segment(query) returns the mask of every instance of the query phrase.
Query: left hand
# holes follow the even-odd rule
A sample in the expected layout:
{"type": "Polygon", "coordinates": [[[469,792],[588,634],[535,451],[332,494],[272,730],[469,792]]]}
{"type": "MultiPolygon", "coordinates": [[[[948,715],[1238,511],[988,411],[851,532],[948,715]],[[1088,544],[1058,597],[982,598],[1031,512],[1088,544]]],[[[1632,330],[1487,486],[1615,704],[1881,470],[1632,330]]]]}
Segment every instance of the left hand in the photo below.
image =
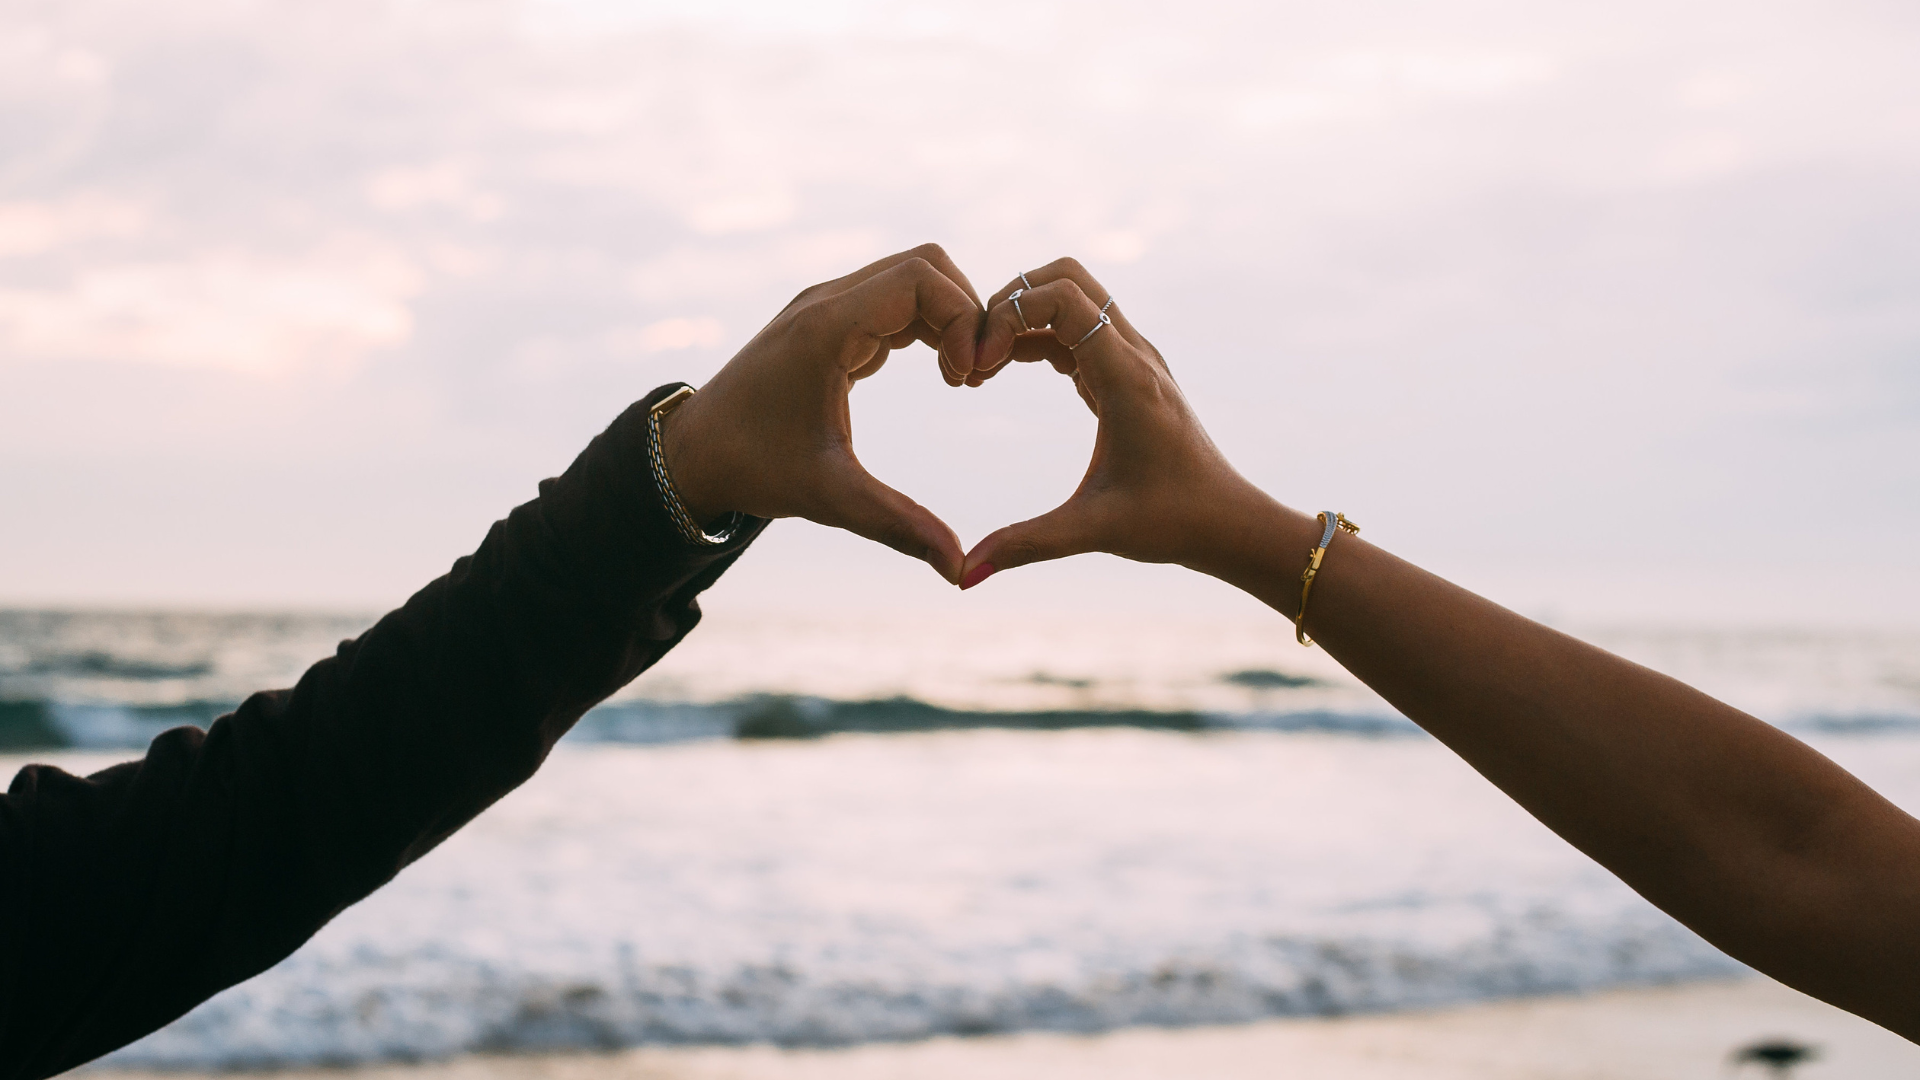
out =
{"type": "Polygon", "coordinates": [[[951,583],[959,583],[963,552],[954,531],[927,509],[868,474],[853,452],[849,400],[854,383],[879,371],[892,350],[921,341],[937,350],[944,379],[959,386],[971,371],[983,311],[975,290],[939,246],[930,244],[880,260],[852,274],[805,289],[692,398],[667,415],[661,436],[668,468],[691,514],[704,524],[733,510],[762,518],[799,517],[853,532],[925,561],[951,583]]]}

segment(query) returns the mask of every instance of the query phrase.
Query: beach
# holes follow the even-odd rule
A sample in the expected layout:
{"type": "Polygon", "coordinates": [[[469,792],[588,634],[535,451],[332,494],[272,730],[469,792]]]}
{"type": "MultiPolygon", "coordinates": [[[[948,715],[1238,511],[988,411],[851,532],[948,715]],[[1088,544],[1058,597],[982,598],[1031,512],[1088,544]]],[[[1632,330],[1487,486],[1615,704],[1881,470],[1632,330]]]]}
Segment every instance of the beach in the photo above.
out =
{"type": "Polygon", "coordinates": [[[271,1074],[89,1071],[100,1080],[192,1080],[201,1075],[240,1080],[252,1075],[288,1080],[932,1080],[985,1077],[1001,1080],[1120,1080],[1196,1076],[1222,1080],[1287,1077],[1359,1080],[1687,1080],[1768,1075],[1758,1065],[1735,1066],[1732,1053],[1761,1039],[1784,1038],[1815,1048],[1818,1056],[1792,1073],[1798,1080],[1908,1078],[1920,1074],[1920,1046],[1766,978],[1752,978],[1487,1003],[1436,1010],[1323,1019],[1276,1019],[1241,1025],[1129,1029],[1092,1036],[1037,1032],[871,1044],[842,1049],[783,1049],[765,1045],[730,1047],[651,1047],[608,1053],[473,1055],[428,1064],[278,1071],[271,1074]]]}
{"type": "MultiPolygon", "coordinates": [[[[95,1023],[86,1076],[308,1080],[703,1080],[800,1077],[1771,1077],[1729,1056],[1776,1035],[1822,1048],[1782,1080],[1920,1075],[1915,1046],[1762,977],[1714,943],[1747,941],[1724,916],[1792,895],[1802,863],[1735,852],[1749,818],[1801,852],[1843,790],[1786,735],[1920,817],[1920,247],[1920,30],[1916,4],[1401,4],[944,0],[26,0],[0,5],[0,770],[14,936],[59,952],[43,1023],[0,1015],[12,1043],[95,1023]],[[700,541],[728,510],[755,516],[750,551],[700,541]],[[1646,673],[1663,674],[1774,729],[1741,726],[1646,673]],[[644,402],[698,387],[666,437],[644,402]],[[1684,889],[1695,860],[1742,879],[1684,889]]],[[[1841,955],[1791,920],[1796,956],[1841,955]]]]}
{"type": "MultiPolygon", "coordinates": [[[[787,628],[717,617],[667,663],[583,721],[531,780],[277,965],[108,1058],[102,1067],[186,1074],[323,1068],[472,1068],[565,1069],[631,1049],[621,1068],[748,1076],[764,1068],[1014,1072],[1053,1054],[1104,1072],[1109,1055],[1166,1073],[1182,1058],[1309,1061],[1407,1043],[1409,1068],[1446,1065],[1435,1053],[1521,1052],[1506,1030],[1543,1031],[1516,1069],[1594,1058],[1557,1047],[1686,1043],[1667,1057],[1716,1064],[1737,1044],[1771,1032],[1829,1038],[1790,1020],[1777,1000],[1710,988],[1746,970],[1652,907],[1323,658],[1293,646],[1284,621],[1248,625],[1133,621],[1070,634],[1038,623],[1022,632],[1067,643],[1048,652],[1021,636],[944,661],[936,628],[853,620],[787,628]],[[775,725],[809,737],[739,737],[775,725]],[[789,1052],[671,1047],[816,1047],[789,1052]]],[[[63,615],[0,615],[0,700],[13,700],[12,733],[59,742],[0,759],[1,772],[39,759],[83,775],[132,755],[165,725],[206,722],[250,687],[285,685],[352,622],[315,616],[63,615]]],[[[1920,807],[1920,717],[1906,692],[1916,651],[1912,637],[1647,631],[1592,636],[1792,729],[1903,806],[1920,807]]]]}

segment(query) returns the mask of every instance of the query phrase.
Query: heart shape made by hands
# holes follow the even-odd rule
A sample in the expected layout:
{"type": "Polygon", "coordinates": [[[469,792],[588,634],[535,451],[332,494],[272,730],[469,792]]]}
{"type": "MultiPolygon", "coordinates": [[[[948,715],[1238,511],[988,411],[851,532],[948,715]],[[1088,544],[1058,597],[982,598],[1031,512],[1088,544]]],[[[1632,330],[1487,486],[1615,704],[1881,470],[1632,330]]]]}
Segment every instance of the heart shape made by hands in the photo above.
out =
{"type": "Polygon", "coordinates": [[[705,521],[728,508],[767,518],[800,516],[872,539],[930,563],[947,581],[969,589],[995,570],[1094,549],[1153,559],[1156,545],[1129,541],[1122,521],[1135,515],[1129,501],[1136,488],[1165,490],[1172,471],[1153,467],[1154,440],[1212,448],[1202,432],[1154,431],[1153,408],[1191,419],[1159,356],[1114,307],[1111,296],[1076,261],[1064,259],[1018,276],[983,305],[946,253],[929,244],[803,291],[672,417],[662,433],[669,467],[691,513],[705,521]],[[949,384],[980,386],[1013,362],[1046,360],[1069,377],[1101,423],[1086,476],[1072,496],[1050,513],[996,531],[964,554],[952,529],[925,507],[871,476],[853,453],[849,394],[854,384],[878,372],[893,350],[919,341],[933,347],[949,384]],[[1114,432],[1116,418],[1125,418],[1131,437],[1114,432]]]}

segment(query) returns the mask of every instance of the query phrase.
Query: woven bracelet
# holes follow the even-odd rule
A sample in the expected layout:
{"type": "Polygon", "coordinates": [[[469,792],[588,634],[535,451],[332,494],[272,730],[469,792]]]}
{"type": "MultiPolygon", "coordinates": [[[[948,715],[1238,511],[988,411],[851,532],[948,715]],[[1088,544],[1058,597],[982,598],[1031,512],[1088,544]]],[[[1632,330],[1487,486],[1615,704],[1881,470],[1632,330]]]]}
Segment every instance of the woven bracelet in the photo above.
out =
{"type": "Polygon", "coordinates": [[[686,541],[697,546],[718,546],[732,540],[744,523],[744,516],[734,511],[721,520],[727,523],[719,533],[708,533],[692,516],[673,482],[666,465],[661,433],[664,416],[695,395],[695,390],[689,386],[682,386],[649,409],[647,450],[651,472],[662,503],[677,530],[686,541]]]}

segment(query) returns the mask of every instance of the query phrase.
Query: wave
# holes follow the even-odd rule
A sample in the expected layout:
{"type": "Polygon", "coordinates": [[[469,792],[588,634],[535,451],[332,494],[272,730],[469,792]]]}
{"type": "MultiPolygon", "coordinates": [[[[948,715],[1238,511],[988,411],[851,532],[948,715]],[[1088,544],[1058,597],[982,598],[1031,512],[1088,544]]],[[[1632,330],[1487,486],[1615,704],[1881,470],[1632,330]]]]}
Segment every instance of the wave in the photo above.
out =
{"type": "MultiPolygon", "coordinates": [[[[1106,727],[1193,732],[1235,730],[1312,731],[1374,737],[1418,734],[1418,728],[1400,717],[1318,711],[1229,714],[1133,709],[1044,710],[1020,712],[952,709],[905,697],[864,701],[842,701],[786,695],[755,695],[722,703],[625,702],[600,706],[587,714],[566,739],[573,744],[655,745],[709,739],[805,739],[845,733],[900,733],[977,729],[1050,731],[1106,727]]],[[[0,751],[142,749],[164,730],[183,725],[206,726],[237,706],[222,702],[192,702],[159,706],[80,704],[40,701],[0,702],[0,751]]]]}
{"type": "MultiPolygon", "coordinates": [[[[711,739],[807,739],[845,733],[902,733],[978,729],[1049,731],[1109,727],[1192,732],[1256,730],[1321,733],[1372,738],[1417,737],[1421,730],[1399,714],[1306,710],[1229,713],[1102,708],[1013,711],[953,709],[902,696],[877,700],[842,701],[806,696],[766,694],[713,703],[630,701],[602,705],[589,712],[566,739],[571,744],[657,745],[711,739]]],[[[0,752],[51,750],[139,750],[164,731],[184,724],[205,727],[237,706],[233,702],[195,701],[164,705],[86,704],[39,700],[0,701],[0,752]]],[[[1824,714],[1789,720],[1781,726],[1797,733],[1826,736],[1920,734],[1920,715],[1876,712],[1856,715],[1824,714]]]]}
{"type": "Polygon", "coordinates": [[[89,650],[84,652],[33,657],[21,670],[21,674],[144,681],[195,679],[204,677],[213,673],[216,664],[207,659],[172,662],[121,656],[105,650],[89,650]]]}
{"type": "Polygon", "coordinates": [[[977,967],[956,956],[928,973],[885,961],[851,973],[843,965],[775,957],[717,967],[651,960],[631,943],[614,944],[599,959],[566,974],[531,971],[447,949],[303,953],[253,982],[231,990],[162,1031],[103,1060],[107,1067],[236,1070],[431,1060],[478,1052],[600,1051],[659,1044],[823,1046],[1039,1030],[1092,1033],[1139,1025],[1184,1026],[1246,1022],[1273,1017],[1330,1016],[1728,976],[1746,970],[1675,924],[1635,911],[1600,926],[1537,925],[1440,947],[1408,939],[1274,935],[1237,937],[1202,947],[1070,963],[1049,975],[1020,975],[1020,956],[977,967]]]}
{"type": "Polygon", "coordinates": [[[904,696],[878,700],[846,701],[791,695],[753,695],[717,704],[672,704],[633,702],[605,705],[589,713],[569,738],[577,742],[654,743],[706,737],[750,739],[814,738],[837,733],[895,733],[963,729],[1060,730],[1089,727],[1130,727],[1157,730],[1196,731],[1223,726],[1217,719],[1198,712],[1134,709],[1003,711],[951,709],[904,696]]]}
{"type": "Polygon", "coordinates": [[[1920,715],[1875,712],[1849,715],[1819,714],[1784,725],[1792,730],[1829,735],[1870,735],[1920,733],[1920,715]]]}
{"type": "MultiPolygon", "coordinates": [[[[1298,652],[1284,621],[1065,620],[1022,627],[1022,636],[977,649],[928,651],[925,621],[862,616],[797,625],[777,618],[716,617],[615,701],[591,713],[571,741],[646,744],[717,738],[810,738],[842,732],[900,732],[995,727],[1042,730],[1108,726],[1181,731],[1259,729],[1389,737],[1416,732],[1392,707],[1320,654],[1298,652]]],[[[176,723],[206,724],[258,689],[293,685],[310,663],[365,626],[367,619],[313,614],[208,615],[174,612],[0,612],[0,750],[77,748],[136,749],[176,723]]],[[[1920,733],[1920,636],[1858,632],[1805,635],[1645,630],[1598,634],[1599,643],[1677,676],[1767,721],[1810,736],[1920,733]]]]}
{"type": "Polygon", "coordinates": [[[162,705],[85,704],[40,700],[0,701],[0,750],[15,752],[64,749],[95,750],[142,750],[157,736],[168,729],[188,725],[205,727],[237,706],[233,703],[192,701],[162,705]]]}

